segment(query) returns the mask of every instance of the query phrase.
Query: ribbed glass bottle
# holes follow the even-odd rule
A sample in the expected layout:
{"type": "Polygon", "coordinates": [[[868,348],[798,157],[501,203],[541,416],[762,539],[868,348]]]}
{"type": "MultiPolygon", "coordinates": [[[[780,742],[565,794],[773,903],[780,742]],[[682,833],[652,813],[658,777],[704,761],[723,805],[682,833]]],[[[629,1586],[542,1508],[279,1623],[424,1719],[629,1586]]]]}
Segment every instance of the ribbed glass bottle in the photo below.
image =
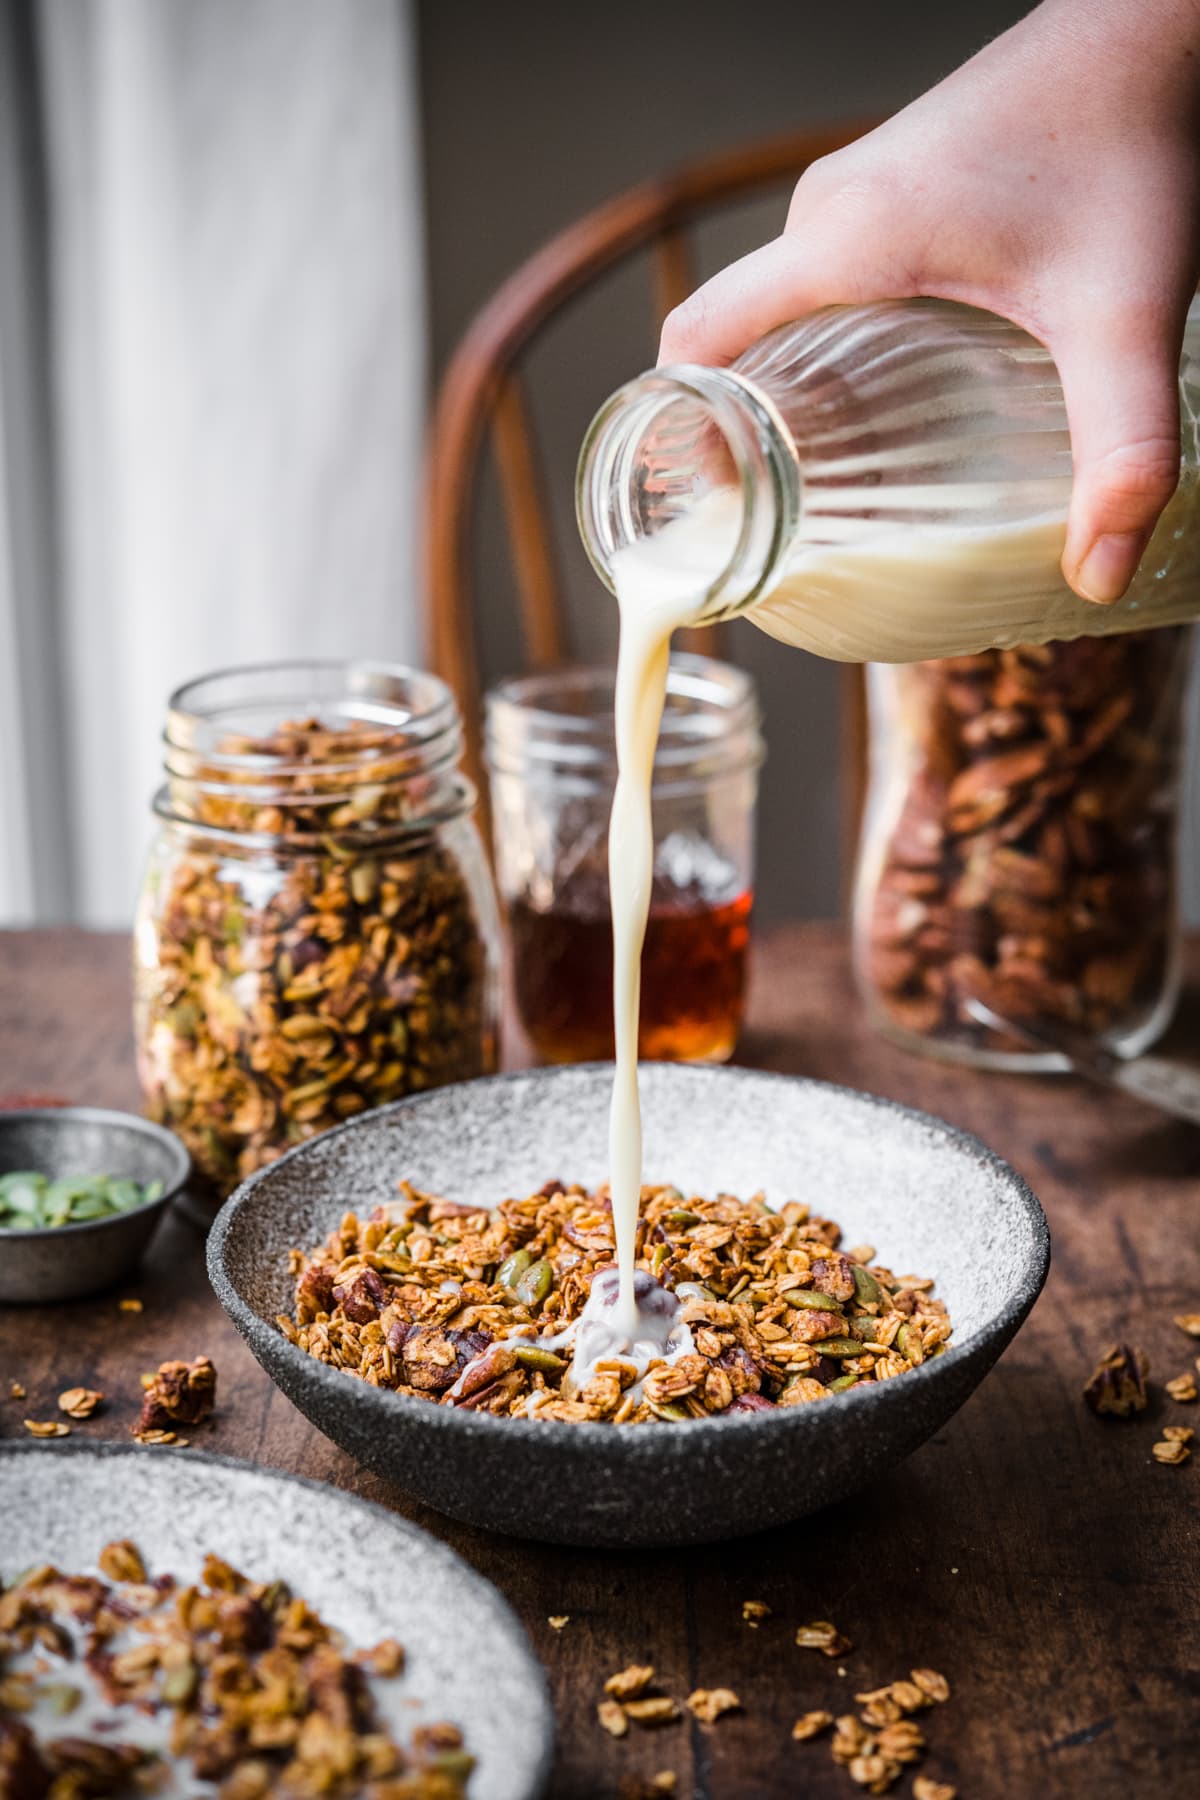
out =
{"type": "Polygon", "coordinates": [[[615,393],[596,415],[582,449],[577,480],[577,509],[584,545],[610,587],[613,559],[628,543],[670,530],[698,574],[698,610],[707,619],[741,612],[778,638],[838,660],[907,662],[1176,622],[1200,614],[1200,306],[1189,314],[1181,368],[1181,479],[1124,601],[1101,608],[1072,594],[1059,570],[1073,472],[1062,388],[1048,350],[1007,321],[959,304],[921,299],[824,310],[770,333],[726,370],[680,364],[644,374],[615,393]]]}

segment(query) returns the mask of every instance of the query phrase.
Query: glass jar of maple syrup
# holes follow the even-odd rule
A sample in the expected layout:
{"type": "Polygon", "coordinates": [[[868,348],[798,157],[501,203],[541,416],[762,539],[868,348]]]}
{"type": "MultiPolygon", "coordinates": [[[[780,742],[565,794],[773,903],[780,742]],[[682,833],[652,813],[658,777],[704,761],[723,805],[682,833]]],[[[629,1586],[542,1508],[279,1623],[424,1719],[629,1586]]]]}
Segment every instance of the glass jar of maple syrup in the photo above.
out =
{"type": "MultiPolygon", "coordinates": [[[[614,670],[589,666],[506,680],[487,696],[486,737],[498,887],[508,921],[510,973],[520,1023],[538,1057],[549,1064],[609,1059],[614,1055],[611,921],[608,884],[608,825],[615,783],[614,670]]],[[[733,1053],[743,1015],[753,893],[757,776],[763,753],[758,700],[751,677],[730,665],[694,655],[673,655],[653,778],[655,846],[654,879],[642,967],[639,1055],[648,1060],[725,1060],[733,1053]]]]}

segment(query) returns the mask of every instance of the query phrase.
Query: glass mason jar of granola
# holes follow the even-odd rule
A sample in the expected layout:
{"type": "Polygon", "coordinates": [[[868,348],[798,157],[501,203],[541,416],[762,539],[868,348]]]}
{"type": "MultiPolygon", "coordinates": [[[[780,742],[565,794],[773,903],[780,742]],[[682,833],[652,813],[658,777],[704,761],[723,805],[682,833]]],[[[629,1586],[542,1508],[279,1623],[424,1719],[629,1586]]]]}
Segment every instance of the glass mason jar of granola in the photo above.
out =
{"type": "Polygon", "coordinates": [[[990,1066],[1057,1068],[1062,1058],[979,1021],[973,1002],[1016,1024],[1070,1031],[1119,1054],[1135,1054],[1153,1041],[1169,1020],[1177,989],[1176,838],[1190,627],[989,652],[919,664],[870,666],[871,774],[855,887],[855,954],[858,980],[874,1022],[892,1038],[955,1060],[990,1066]]]}
{"type": "MultiPolygon", "coordinates": [[[[613,951],[608,879],[608,829],[616,777],[613,669],[585,666],[504,681],[487,696],[487,744],[498,886],[507,915],[512,985],[521,1026],[541,1061],[556,1063],[607,1059],[613,1056],[613,951]]],[[[763,753],[756,688],[747,673],[708,657],[673,655],[652,788],[655,841],[653,888],[642,964],[639,1055],[652,1060],[726,1060],[734,1050],[743,1014],[753,893],[757,776],[763,753]]]]}
{"type": "Polygon", "coordinates": [[[455,700],[442,682],[422,672],[382,664],[298,663],[250,667],[198,679],[171,696],[166,731],[165,782],[153,801],[158,823],[138,911],[135,936],[135,1025],[139,1070],[149,1113],[184,1138],[199,1170],[222,1193],[290,1146],[366,1109],[416,1091],[489,1072],[496,1064],[499,930],[493,891],[474,817],[475,791],[458,767],[462,733],[455,700]]]}

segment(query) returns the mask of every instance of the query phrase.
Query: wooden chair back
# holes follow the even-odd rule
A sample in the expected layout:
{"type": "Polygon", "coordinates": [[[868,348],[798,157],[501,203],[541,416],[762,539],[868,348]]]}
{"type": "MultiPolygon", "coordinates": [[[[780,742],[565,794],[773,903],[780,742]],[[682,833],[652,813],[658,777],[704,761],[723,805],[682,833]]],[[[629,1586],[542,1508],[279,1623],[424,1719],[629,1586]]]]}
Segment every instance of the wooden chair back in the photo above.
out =
{"type": "MultiPolygon", "coordinates": [[[[520,605],[527,666],[542,670],[570,660],[570,643],[565,604],[522,378],[521,361],[542,328],[585,288],[627,258],[649,247],[653,258],[655,326],[694,289],[691,230],[704,215],[797,178],[808,165],[854,139],[865,125],[794,133],[715,156],[626,191],[567,227],[517,269],[476,316],[446,369],[436,404],[427,466],[425,607],[427,645],[433,669],[447,681],[459,700],[464,722],[466,767],[486,800],[482,750],[482,707],[473,549],[479,475],[488,444],[494,454],[520,605]]],[[[865,776],[865,713],[861,670],[849,671],[843,697],[844,833],[853,844],[865,776]]],[[[710,629],[696,634],[690,647],[719,655],[718,642],[710,629]]]]}

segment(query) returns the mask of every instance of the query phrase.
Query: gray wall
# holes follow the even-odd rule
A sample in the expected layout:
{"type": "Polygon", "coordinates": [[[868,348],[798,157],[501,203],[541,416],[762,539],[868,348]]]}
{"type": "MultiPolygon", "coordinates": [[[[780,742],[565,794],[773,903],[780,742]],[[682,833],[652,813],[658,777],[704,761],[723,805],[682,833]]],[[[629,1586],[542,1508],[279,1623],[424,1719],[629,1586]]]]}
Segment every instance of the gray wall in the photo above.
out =
{"type": "MultiPolygon", "coordinates": [[[[838,5],[762,0],[752,6],[697,0],[683,6],[561,0],[423,0],[420,19],[433,347],[438,370],[477,308],[524,257],[571,219],[637,180],[688,159],[787,129],[890,113],[1030,8],[1016,0],[847,0],[838,5]]],[[[822,916],[838,910],[838,671],[737,624],[730,650],[758,679],[766,712],[769,750],[760,811],[760,901],[766,915],[822,916]]],[[[575,455],[588,417],[614,385],[653,361],[656,342],[647,269],[636,265],[604,283],[552,328],[531,367],[535,418],[581,653],[608,658],[615,642],[614,609],[576,546],[571,497],[575,455]]],[[[487,482],[482,504],[480,607],[485,616],[484,661],[489,680],[520,666],[512,590],[494,492],[487,482]]],[[[699,243],[701,276],[777,232],[788,196],[784,191],[706,226],[699,243]]]]}

